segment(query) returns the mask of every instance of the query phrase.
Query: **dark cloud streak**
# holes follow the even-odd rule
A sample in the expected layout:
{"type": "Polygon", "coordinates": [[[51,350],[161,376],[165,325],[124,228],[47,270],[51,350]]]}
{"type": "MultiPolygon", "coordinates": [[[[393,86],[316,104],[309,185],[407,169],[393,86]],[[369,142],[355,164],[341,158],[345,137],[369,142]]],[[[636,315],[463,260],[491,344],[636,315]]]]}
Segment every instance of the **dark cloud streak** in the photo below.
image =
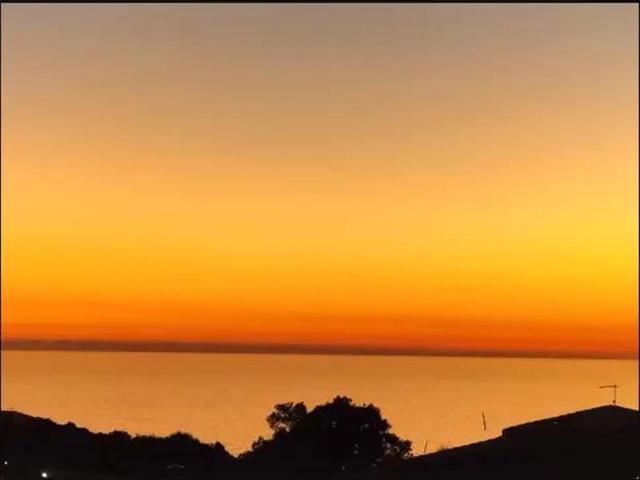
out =
{"type": "Polygon", "coordinates": [[[2,341],[2,350],[27,351],[69,351],[92,352],[144,352],[167,353],[234,353],[257,354],[299,354],[322,355],[368,355],[411,356],[456,356],[479,357],[519,357],[536,358],[633,359],[638,357],[632,354],[608,354],[601,352],[533,351],[512,351],[433,349],[399,348],[389,348],[378,346],[367,346],[330,345],[235,343],[146,342],[71,340],[13,339],[2,341]]]}

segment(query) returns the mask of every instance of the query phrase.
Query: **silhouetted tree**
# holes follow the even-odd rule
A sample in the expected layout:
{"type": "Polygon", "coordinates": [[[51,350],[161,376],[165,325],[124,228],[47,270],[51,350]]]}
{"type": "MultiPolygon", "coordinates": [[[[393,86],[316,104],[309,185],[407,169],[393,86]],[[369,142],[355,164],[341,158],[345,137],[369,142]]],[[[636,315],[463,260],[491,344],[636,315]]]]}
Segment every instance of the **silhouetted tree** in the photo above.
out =
{"type": "Polygon", "coordinates": [[[276,434],[284,431],[288,432],[302,419],[308,414],[307,409],[304,403],[300,402],[295,404],[291,402],[275,405],[274,410],[267,418],[268,425],[276,434]]]}
{"type": "Polygon", "coordinates": [[[389,422],[382,417],[379,409],[373,405],[355,405],[350,398],[338,396],[330,403],[318,406],[308,413],[304,404],[279,404],[266,420],[274,431],[274,437],[269,440],[259,439],[254,443],[252,451],[243,456],[246,461],[266,467],[272,466],[281,469],[285,466],[298,472],[314,473],[331,472],[356,472],[376,467],[385,462],[407,458],[410,454],[411,442],[400,438],[391,432],[389,422]]]}

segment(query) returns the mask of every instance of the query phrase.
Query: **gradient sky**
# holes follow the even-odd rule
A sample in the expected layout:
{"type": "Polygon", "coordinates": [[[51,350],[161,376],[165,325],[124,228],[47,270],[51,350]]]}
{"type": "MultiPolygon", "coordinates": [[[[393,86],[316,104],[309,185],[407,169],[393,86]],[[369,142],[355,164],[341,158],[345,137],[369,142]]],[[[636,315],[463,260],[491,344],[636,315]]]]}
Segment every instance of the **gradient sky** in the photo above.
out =
{"type": "Polygon", "coordinates": [[[637,352],[638,222],[638,7],[634,5],[169,5],[31,5],[2,5],[2,306],[4,339],[329,345],[336,347],[585,354],[631,356],[637,352]]]}

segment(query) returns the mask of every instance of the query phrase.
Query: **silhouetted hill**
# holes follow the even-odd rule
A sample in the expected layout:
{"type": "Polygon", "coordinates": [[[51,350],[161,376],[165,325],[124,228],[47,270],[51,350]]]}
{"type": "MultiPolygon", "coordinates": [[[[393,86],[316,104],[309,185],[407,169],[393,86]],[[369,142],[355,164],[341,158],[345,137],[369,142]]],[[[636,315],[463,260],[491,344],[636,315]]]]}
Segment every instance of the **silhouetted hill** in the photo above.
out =
{"type": "Polygon", "coordinates": [[[478,479],[505,480],[576,480],[592,479],[596,480],[635,479],[640,471],[640,420],[639,411],[616,406],[604,406],[528,423],[504,429],[500,437],[490,440],[412,458],[375,476],[363,477],[368,478],[407,480],[421,479],[438,480],[478,479]]]}
{"type": "Polygon", "coordinates": [[[237,459],[228,454],[221,444],[205,445],[186,433],[177,433],[165,438],[142,436],[132,437],[124,432],[100,433],[96,434],[72,424],[60,425],[46,419],[32,417],[16,412],[0,412],[0,427],[3,441],[0,447],[0,460],[7,460],[9,465],[5,472],[6,480],[37,478],[45,471],[50,480],[80,478],[179,478],[183,479],[214,478],[324,478],[362,472],[406,458],[410,451],[410,442],[399,438],[390,431],[391,426],[375,405],[356,405],[350,398],[337,396],[333,400],[308,411],[304,403],[285,403],[277,405],[266,419],[273,431],[272,439],[259,438],[248,451],[237,459]]]}
{"type": "Polygon", "coordinates": [[[388,425],[374,406],[356,406],[343,396],[308,412],[303,404],[280,404],[267,419],[275,432],[272,439],[256,441],[252,450],[235,459],[219,444],[207,445],[182,432],[165,438],[143,436],[133,437],[124,432],[94,433],[69,423],[65,425],[15,412],[0,411],[0,463],[6,459],[10,464],[2,469],[2,480],[41,480],[40,472],[47,471],[49,480],[166,479],[243,479],[346,478],[364,480],[438,480],[479,479],[502,480],[579,480],[589,479],[634,480],[640,471],[640,419],[638,411],[614,406],[605,406],[506,428],[498,438],[403,460],[405,443],[388,432],[388,425]],[[374,438],[361,425],[371,425],[372,419],[382,425],[374,430],[396,446],[394,462],[379,462],[366,472],[361,469],[361,456],[347,454],[364,439],[370,443],[368,458],[384,458],[374,438]],[[345,426],[334,429],[346,412],[351,412],[345,426]],[[318,461],[322,467],[313,472],[318,461]]]}
{"type": "Polygon", "coordinates": [[[209,445],[200,442],[188,434],[179,432],[165,438],[150,436],[130,436],[127,432],[95,433],[70,423],[60,425],[48,419],[39,418],[12,411],[1,411],[0,416],[0,466],[3,470],[3,480],[37,478],[41,480],[41,472],[46,472],[50,479],[100,477],[108,478],[125,477],[171,477],[184,470],[181,466],[189,465],[189,474],[200,477],[226,469],[235,460],[220,443],[209,445]]]}

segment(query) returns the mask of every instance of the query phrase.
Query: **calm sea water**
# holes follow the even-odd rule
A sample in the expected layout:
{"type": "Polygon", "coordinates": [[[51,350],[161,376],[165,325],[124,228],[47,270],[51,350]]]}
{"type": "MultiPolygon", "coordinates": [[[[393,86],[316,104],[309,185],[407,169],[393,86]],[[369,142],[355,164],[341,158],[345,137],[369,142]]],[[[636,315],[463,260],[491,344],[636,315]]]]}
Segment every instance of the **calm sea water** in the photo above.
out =
{"type": "Polygon", "coordinates": [[[596,388],[603,383],[619,383],[618,404],[638,408],[638,361],[422,357],[218,354],[28,352],[2,352],[2,407],[65,422],[70,421],[95,431],[125,430],[130,432],[165,435],[179,430],[189,432],[204,441],[220,441],[234,454],[247,449],[256,438],[269,432],[265,419],[276,402],[303,401],[310,407],[330,400],[338,394],[351,396],[356,402],[372,403],[379,406],[397,434],[414,442],[414,452],[421,453],[426,439],[429,451],[445,446],[455,446],[499,435],[502,428],[525,421],[601,405],[610,402],[611,392],[596,388]],[[483,431],[482,412],[486,415],[488,430],[483,431]]]}

